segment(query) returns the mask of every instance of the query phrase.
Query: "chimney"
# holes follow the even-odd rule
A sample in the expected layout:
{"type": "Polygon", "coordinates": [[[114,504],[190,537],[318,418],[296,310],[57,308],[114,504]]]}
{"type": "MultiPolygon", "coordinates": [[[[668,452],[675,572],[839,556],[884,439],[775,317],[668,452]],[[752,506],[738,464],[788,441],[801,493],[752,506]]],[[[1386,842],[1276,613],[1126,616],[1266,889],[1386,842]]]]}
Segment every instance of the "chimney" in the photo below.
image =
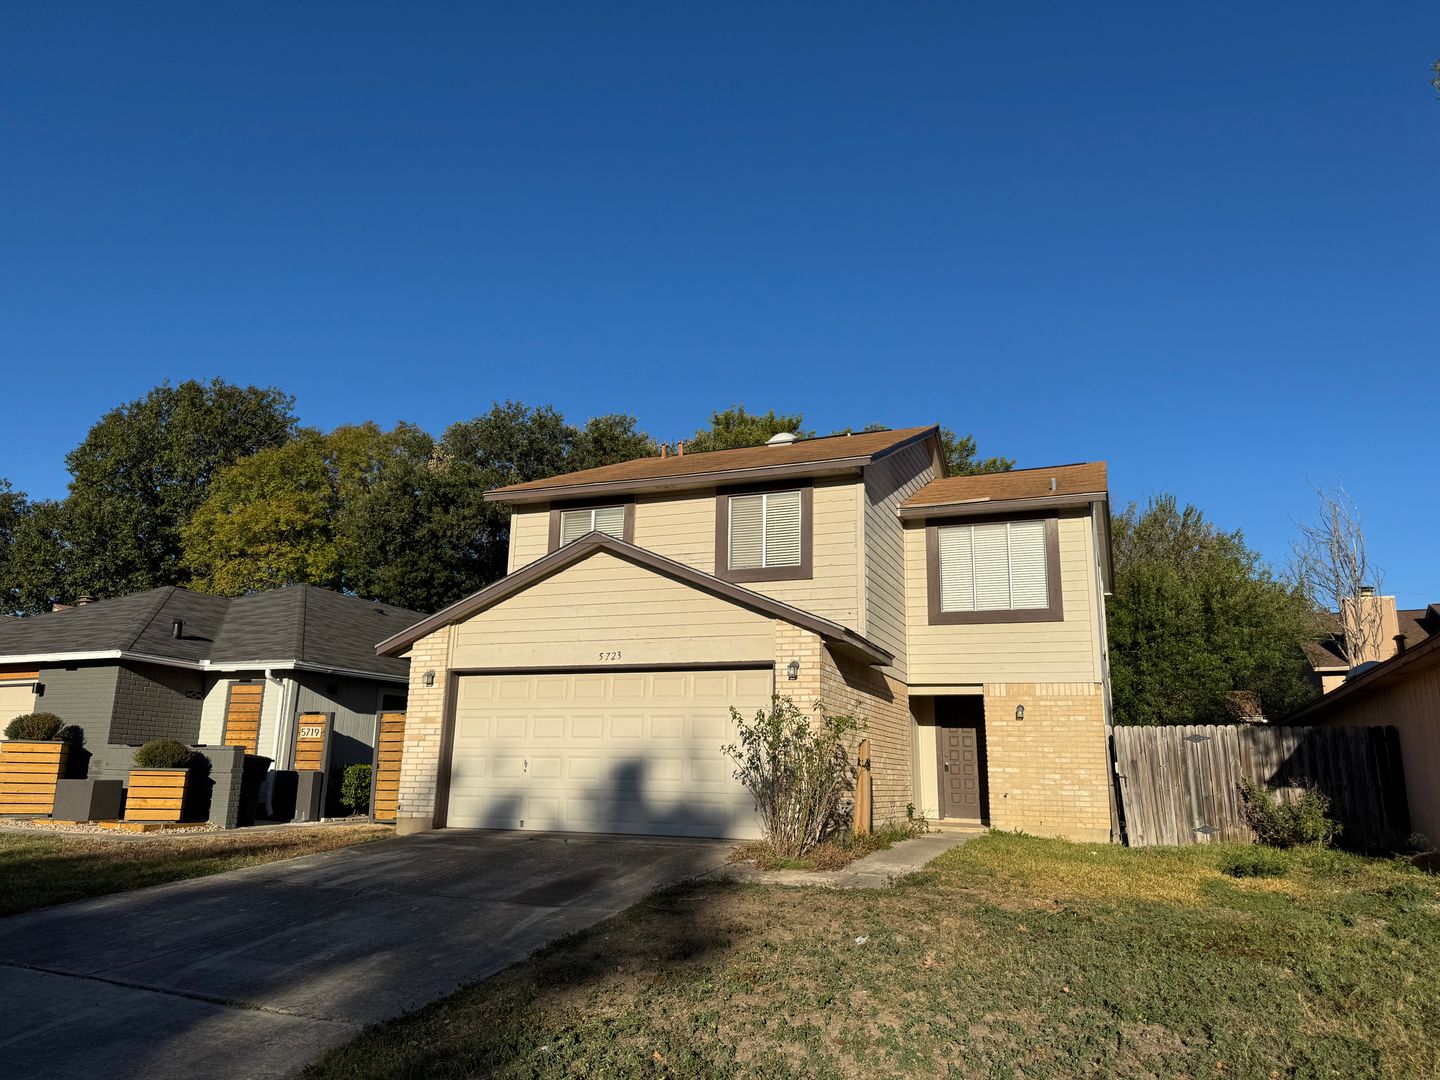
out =
{"type": "Polygon", "coordinates": [[[75,606],[83,606],[94,603],[96,602],[96,598],[89,595],[81,595],[75,598],[75,606]]]}
{"type": "Polygon", "coordinates": [[[1400,633],[1396,600],[1394,596],[1378,595],[1375,586],[1361,585],[1358,597],[1346,599],[1342,605],[1342,623],[1346,636],[1353,634],[1367,643],[1364,654],[1356,658],[1356,663],[1385,661],[1397,654],[1396,638],[1400,633]]]}
{"type": "Polygon", "coordinates": [[[184,626],[183,621],[179,619],[175,619],[172,623],[172,638],[180,640],[183,636],[183,632],[184,626]]]}
{"type": "Polygon", "coordinates": [[[685,445],[683,441],[678,441],[676,451],[676,456],[684,456],[684,445],[685,445]]]}

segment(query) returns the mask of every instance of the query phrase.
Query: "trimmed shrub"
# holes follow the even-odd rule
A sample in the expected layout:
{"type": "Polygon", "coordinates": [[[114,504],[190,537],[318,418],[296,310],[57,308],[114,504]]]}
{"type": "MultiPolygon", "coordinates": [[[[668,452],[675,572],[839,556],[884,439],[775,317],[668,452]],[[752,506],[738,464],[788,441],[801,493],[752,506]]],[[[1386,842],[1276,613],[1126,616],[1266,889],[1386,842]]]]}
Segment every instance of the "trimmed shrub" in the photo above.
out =
{"type": "Polygon", "coordinates": [[[368,813],[372,780],[372,766],[368,764],[351,764],[344,769],[339,799],[340,803],[354,814],[368,813]]]}
{"type": "Polygon", "coordinates": [[[4,733],[6,739],[15,740],[73,740],[78,741],[79,729],[66,724],[59,716],[51,713],[31,713],[17,716],[6,725],[4,733]]]}
{"type": "Polygon", "coordinates": [[[171,739],[158,739],[145,743],[134,752],[134,762],[136,767],[144,769],[167,769],[190,768],[195,761],[196,755],[191,749],[181,742],[171,739]]]}
{"type": "Polygon", "coordinates": [[[1229,854],[1221,861],[1220,870],[1231,877],[1240,878],[1252,877],[1257,878],[1284,877],[1288,872],[1289,867],[1285,856],[1274,850],[1262,847],[1254,847],[1229,854]]]}
{"type": "Polygon", "coordinates": [[[740,742],[721,748],[737,765],[734,776],[751,791],[767,840],[777,857],[798,858],[809,852],[848,817],[846,799],[853,791],[855,772],[845,745],[846,737],[864,727],[854,716],[832,716],[819,709],[814,720],[801,713],[789,698],[776,695],[769,710],[760,710],[749,723],[732,706],[731,713],[738,727],[740,742]]]}
{"type": "Polygon", "coordinates": [[[1239,784],[1246,821],[1261,843],[1282,848],[1304,845],[1329,846],[1341,832],[1341,826],[1329,816],[1330,799],[1315,787],[1303,787],[1296,801],[1280,800],[1275,792],[1248,778],[1242,778],[1239,784]]]}

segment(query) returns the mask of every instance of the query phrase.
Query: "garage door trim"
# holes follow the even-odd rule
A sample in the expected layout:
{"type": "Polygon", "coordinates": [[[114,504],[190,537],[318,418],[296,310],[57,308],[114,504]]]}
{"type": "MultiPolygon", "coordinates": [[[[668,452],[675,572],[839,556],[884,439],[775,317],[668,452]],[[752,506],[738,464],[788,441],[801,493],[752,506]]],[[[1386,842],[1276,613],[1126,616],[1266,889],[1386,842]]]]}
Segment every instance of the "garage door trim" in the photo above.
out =
{"type": "Polygon", "coordinates": [[[635,665],[611,664],[525,667],[471,667],[451,669],[447,674],[446,695],[436,782],[434,825],[437,829],[446,827],[449,807],[456,712],[460,679],[467,676],[591,674],[607,672],[691,671],[716,670],[775,670],[774,662],[749,662],[651,664],[635,665]]]}

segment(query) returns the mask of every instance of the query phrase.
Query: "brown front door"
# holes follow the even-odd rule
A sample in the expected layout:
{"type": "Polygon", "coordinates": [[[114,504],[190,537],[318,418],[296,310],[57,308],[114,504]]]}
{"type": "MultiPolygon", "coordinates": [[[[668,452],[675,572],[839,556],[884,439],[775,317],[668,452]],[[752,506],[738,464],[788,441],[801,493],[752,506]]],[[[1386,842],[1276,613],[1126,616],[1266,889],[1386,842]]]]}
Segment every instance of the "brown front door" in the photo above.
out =
{"type": "Polygon", "coordinates": [[[940,803],[940,816],[945,819],[984,821],[988,816],[986,784],[986,769],[983,726],[978,723],[940,726],[937,732],[940,803]]]}

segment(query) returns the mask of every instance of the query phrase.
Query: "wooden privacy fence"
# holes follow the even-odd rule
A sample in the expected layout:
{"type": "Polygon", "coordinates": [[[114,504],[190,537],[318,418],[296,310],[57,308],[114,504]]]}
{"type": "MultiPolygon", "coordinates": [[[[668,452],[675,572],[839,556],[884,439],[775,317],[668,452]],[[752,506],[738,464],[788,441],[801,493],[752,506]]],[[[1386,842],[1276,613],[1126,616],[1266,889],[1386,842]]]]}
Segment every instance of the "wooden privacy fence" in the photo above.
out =
{"type": "Polygon", "coordinates": [[[1331,814],[1344,826],[1339,840],[1344,846],[1370,850],[1393,850],[1405,842],[1409,834],[1408,808],[1398,735],[1394,727],[1282,727],[1233,725],[1229,726],[1119,726],[1113,729],[1114,752],[1126,839],[1130,846],[1172,845],[1224,841],[1254,841],[1254,835],[1245,822],[1239,788],[1242,776],[1281,790],[1281,798],[1295,799],[1301,786],[1315,786],[1331,799],[1331,814]]]}

